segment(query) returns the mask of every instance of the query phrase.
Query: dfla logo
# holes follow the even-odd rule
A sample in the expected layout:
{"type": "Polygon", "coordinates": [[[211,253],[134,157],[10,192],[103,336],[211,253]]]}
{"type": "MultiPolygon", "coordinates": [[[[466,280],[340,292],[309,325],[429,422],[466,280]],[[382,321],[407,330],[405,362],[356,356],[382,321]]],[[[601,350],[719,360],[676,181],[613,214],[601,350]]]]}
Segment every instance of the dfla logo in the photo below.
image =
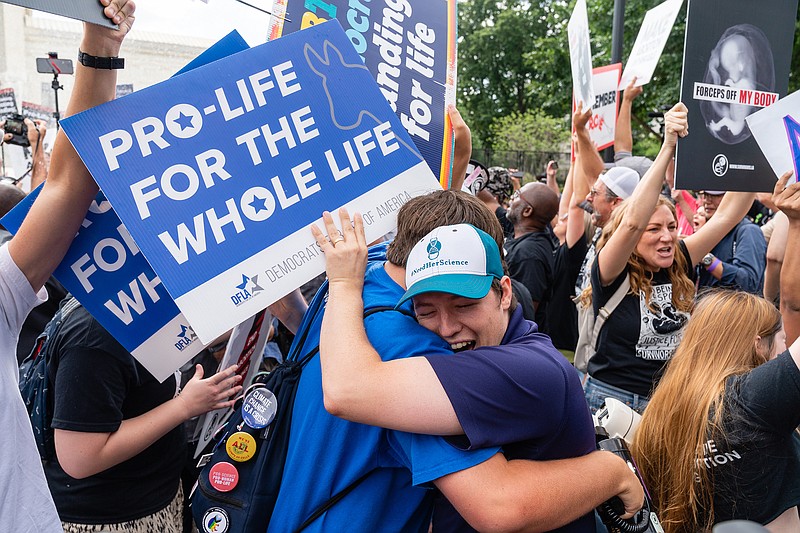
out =
{"type": "Polygon", "coordinates": [[[263,289],[257,282],[258,274],[250,277],[242,273],[242,283],[237,285],[236,286],[237,292],[230,296],[231,300],[237,307],[260,293],[263,289]]]}

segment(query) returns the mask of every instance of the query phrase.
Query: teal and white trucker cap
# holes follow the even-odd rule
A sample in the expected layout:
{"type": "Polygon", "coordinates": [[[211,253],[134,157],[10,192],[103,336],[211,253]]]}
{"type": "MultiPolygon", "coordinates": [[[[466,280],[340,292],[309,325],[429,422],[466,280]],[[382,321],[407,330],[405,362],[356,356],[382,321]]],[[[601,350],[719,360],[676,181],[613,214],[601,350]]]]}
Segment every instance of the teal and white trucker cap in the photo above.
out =
{"type": "Polygon", "coordinates": [[[405,281],[407,290],[397,305],[399,306],[407,300],[419,294],[430,292],[442,292],[468,298],[477,299],[485,297],[490,290],[492,279],[501,279],[504,275],[499,249],[495,240],[483,231],[468,224],[458,224],[438,227],[421,239],[413,248],[407,260],[405,281]]]}

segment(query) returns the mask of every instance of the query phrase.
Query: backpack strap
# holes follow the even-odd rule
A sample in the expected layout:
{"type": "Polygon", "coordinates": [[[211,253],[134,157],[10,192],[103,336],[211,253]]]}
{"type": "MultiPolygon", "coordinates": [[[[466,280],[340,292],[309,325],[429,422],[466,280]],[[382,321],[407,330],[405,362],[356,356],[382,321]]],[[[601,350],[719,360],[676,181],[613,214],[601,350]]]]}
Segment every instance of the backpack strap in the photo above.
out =
{"type": "Polygon", "coordinates": [[[316,509],[293,533],[299,533],[305,529],[353,490],[375,471],[374,469],[367,472],[330,498],[330,499],[316,509]]]}
{"type": "Polygon", "coordinates": [[[594,324],[592,332],[591,343],[592,348],[596,351],[599,334],[603,326],[612,313],[621,302],[630,290],[630,278],[628,273],[621,284],[615,292],[609,299],[604,306],[599,309],[594,324]]]}

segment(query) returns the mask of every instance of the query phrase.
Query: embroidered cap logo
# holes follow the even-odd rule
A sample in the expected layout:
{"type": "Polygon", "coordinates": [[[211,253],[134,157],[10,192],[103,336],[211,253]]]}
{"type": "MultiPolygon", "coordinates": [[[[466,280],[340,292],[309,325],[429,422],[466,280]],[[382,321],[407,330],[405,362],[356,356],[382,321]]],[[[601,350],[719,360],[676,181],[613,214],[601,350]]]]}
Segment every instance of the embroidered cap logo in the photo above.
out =
{"type": "Polygon", "coordinates": [[[439,256],[442,246],[441,242],[434,236],[430,241],[427,246],[428,258],[430,260],[434,260],[439,256]]]}

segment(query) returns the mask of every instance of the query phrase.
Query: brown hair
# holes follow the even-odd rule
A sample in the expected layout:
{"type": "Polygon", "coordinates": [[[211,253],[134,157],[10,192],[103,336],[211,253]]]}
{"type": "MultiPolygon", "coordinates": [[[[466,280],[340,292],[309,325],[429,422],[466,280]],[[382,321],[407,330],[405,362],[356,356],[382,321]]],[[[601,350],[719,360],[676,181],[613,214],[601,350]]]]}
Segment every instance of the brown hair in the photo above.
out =
{"type": "Polygon", "coordinates": [[[394,265],[405,267],[410,253],[415,244],[433,229],[442,226],[463,223],[470,224],[488,233],[497,243],[502,261],[504,237],[502,229],[496,216],[476,197],[460,191],[444,190],[413,198],[403,205],[398,212],[396,237],[387,248],[387,259],[394,265]]]}
{"type": "MultiPolygon", "coordinates": [[[[678,310],[684,312],[691,312],[694,303],[695,287],[692,281],[687,275],[688,264],[683,254],[676,250],[673,262],[667,270],[668,278],[672,286],[672,304],[678,310]]],[[[627,262],[632,294],[644,294],[645,300],[655,313],[659,311],[651,303],[652,283],[653,273],[646,268],[646,262],[634,249],[627,262]]],[[[601,236],[597,244],[598,253],[605,245],[619,226],[630,203],[627,199],[614,209],[609,222],[603,229],[601,236]]],[[[666,197],[659,196],[654,211],[662,206],[668,207],[673,217],[677,222],[677,214],[674,206],[666,197]]],[[[581,303],[587,307],[591,304],[591,285],[581,294],[581,303]]]]}
{"type": "Polygon", "coordinates": [[[710,530],[714,520],[713,497],[714,486],[702,461],[704,444],[711,438],[725,438],[722,422],[725,413],[724,388],[729,377],[743,374],[764,363],[769,354],[759,353],[771,348],[775,335],[782,327],[780,312],[763,298],[745,292],[711,291],[701,298],[685,330],[685,334],[652,397],[635,436],[632,452],[649,490],[666,533],[693,533],[699,530],[710,530]],[[756,346],[757,335],[764,340],[760,351],[756,346]]]}

